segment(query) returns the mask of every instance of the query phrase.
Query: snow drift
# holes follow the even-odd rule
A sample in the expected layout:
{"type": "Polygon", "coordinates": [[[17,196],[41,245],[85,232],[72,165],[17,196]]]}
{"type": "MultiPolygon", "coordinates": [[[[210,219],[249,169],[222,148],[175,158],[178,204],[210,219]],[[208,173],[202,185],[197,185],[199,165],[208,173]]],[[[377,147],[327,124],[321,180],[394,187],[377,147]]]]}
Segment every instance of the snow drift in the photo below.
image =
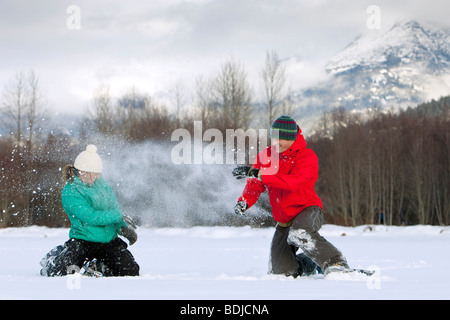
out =
{"type": "Polygon", "coordinates": [[[274,228],[228,227],[159,228],[138,228],[139,241],[129,248],[140,265],[141,273],[140,277],[106,278],[96,278],[73,276],[50,278],[39,276],[39,260],[51,249],[68,238],[68,229],[55,229],[36,227],[0,229],[0,254],[3,262],[0,266],[0,299],[142,299],[175,300],[289,300],[326,299],[450,299],[450,276],[446,271],[450,261],[447,254],[450,241],[450,227],[428,226],[389,227],[383,226],[361,226],[353,228],[333,225],[324,225],[320,233],[342,250],[351,266],[369,268],[377,270],[373,277],[340,275],[324,278],[320,275],[296,279],[267,274],[269,248],[274,228]]]}

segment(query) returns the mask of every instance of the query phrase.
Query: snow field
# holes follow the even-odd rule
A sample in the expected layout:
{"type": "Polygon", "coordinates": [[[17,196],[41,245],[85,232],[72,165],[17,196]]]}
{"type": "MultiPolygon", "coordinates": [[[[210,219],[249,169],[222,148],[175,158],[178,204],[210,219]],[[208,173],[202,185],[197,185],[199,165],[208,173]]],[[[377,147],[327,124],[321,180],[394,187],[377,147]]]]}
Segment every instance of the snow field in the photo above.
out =
{"type": "Polygon", "coordinates": [[[449,265],[450,227],[428,226],[395,227],[377,226],[363,226],[352,228],[325,224],[321,230],[321,234],[343,251],[351,267],[371,268],[377,271],[371,278],[360,274],[335,274],[325,278],[321,275],[296,279],[267,274],[269,249],[274,228],[254,229],[247,227],[138,228],[139,241],[129,248],[140,265],[141,273],[140,277],[108,278],[91,278],[77,275],[55,278],[47,278],[39,275],[39,261],[49,250],[67,240],[69,229],[55,229],[36,227],[0,229],[0,299],[100,299],[105,300],[120,299],[185,300],[289,300],[324,299],[450,299],[450,275],[446,271],[449,265]]]}

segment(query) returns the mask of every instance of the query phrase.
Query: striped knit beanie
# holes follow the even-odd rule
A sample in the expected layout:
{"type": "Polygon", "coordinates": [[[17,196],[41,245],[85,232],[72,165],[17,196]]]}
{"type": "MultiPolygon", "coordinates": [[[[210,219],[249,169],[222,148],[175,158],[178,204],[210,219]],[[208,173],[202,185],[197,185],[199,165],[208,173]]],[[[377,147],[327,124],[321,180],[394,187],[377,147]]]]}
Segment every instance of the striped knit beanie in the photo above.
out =
{"type": "Polygon", "coordinates": [[[272,125],[270,130],[271,136],[272,138],[274,134],[274,131],[277,131],[278,135],[278,139],[289,140],[296,140],[298,131],[298,127],[295,121],[295,120],[288,116],[281,116],[275,120],[272,125]]]}

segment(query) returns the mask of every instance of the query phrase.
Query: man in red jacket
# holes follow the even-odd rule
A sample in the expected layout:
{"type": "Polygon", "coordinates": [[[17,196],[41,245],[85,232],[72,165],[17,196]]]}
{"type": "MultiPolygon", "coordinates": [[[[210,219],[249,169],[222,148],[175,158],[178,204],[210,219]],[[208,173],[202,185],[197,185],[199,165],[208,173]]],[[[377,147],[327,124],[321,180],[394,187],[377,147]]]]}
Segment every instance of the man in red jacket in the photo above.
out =
{"type": "Polygon", "coordinates": [[[243,215],[245,211],[255,204],[261,193],[267,189],[272,210],[272,216],[278,223],[272,240],[269,273],[280,274],[297,277],[306,271],[302,260],[309,258],[319,266],[325,274],[336,269],[348,268],[346,261],[340,251],[318,233],[323,223],[322,202],[314,190],[314,186],[318,176],[318,160],[316,154],[308,148],[300,129],[292,118],[287,116],[282,116],[275,120],[271,127],[272,146],[267,148],[259,153],[255,162],[251,168],[245,167],[238,167],[232,173],[239,178],[247,177],[247,183],[235,207],[235,213],[243,215]],[[296,256],[297,248],[301,248],[304,254],[296,256]]]}

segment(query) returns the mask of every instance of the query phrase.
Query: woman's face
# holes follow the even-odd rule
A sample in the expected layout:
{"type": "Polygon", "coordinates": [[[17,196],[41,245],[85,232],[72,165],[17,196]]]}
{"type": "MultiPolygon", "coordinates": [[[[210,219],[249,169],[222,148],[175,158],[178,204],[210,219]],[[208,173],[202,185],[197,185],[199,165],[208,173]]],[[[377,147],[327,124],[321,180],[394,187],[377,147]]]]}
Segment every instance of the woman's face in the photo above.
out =
{"type": "Polygon", "coordinates": [[[100,173],[96,173],[83,171],[79,171],[79,177],[83,182],[88,184],[90,185],[94,183],[96,179],[97,179],[100,177],[100,173]]]}

